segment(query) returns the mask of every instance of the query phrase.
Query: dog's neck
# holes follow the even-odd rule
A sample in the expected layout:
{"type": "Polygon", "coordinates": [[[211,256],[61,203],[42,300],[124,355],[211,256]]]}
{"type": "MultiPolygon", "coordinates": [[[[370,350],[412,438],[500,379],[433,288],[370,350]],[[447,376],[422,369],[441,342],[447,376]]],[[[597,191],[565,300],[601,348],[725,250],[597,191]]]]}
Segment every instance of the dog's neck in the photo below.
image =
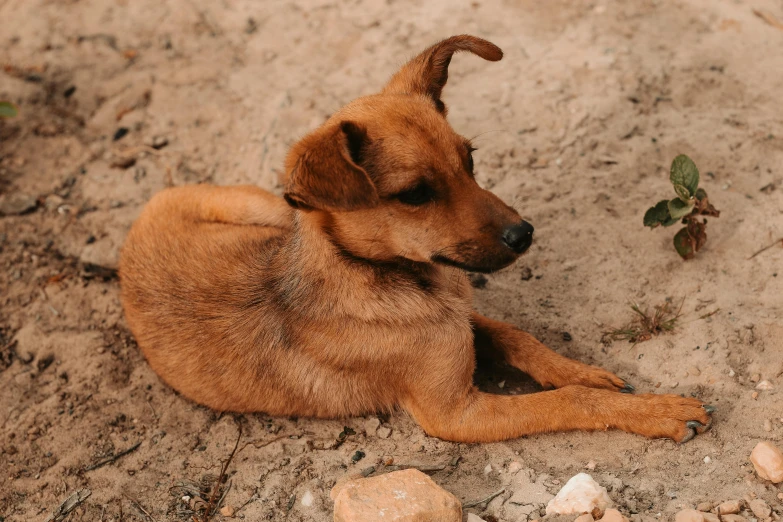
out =
{"type": "Polygon", "coordinates": [[[466,273],[458,269],[411,261],[403,258],[380,260],[367,259],[348,250],[329,229],[324,215],[295,211],[291,232],[279,252],[275,263],[276,272],[282,276],[279,289],[294,307],[309,315],[325,314],[370,320],[382,318],[403,322],[425,319],[441,320],[444,313],[469,314],[472,307],[472,292],[466,273]]]}

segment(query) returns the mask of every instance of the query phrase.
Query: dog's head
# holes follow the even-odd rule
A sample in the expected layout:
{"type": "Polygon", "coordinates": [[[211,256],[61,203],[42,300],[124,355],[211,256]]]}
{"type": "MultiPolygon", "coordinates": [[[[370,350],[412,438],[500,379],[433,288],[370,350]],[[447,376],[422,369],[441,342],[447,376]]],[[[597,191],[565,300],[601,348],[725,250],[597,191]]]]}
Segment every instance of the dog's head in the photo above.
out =
{"type": "Polygon", "coordinates": [[[294,208],[316,214],[333,241],[342,249],[357,257],[381,261],[400,259],[457,266],[472,271],[489,272],[508,266],[531,245],[533,227],[521,219],[518,213],[491,193],[481,188],[474,179],[471,143],[453,130],[446,120],[446,108],[440,96],[448,77],[448,67],[453,54],[458,51],[469,51],[487,60],[496,61],[502,59],[502,51],[490,42],[473,36],[461,35],[446,39],[429,48],[401,68],[379,94],[357,99],[333,115],[326,123],[293,146],[286,160],[285,200],[294,208]]]}

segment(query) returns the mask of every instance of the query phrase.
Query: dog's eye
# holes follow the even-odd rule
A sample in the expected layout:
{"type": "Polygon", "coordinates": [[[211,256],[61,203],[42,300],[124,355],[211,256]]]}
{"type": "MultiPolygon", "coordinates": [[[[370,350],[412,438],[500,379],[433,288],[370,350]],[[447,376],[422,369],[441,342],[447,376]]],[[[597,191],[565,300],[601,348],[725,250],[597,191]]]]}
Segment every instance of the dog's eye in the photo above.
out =
{"type": "Polygon", "coordinates": [[[468,172],[472,173],[473,175],[474,167],[473,152],[477,150],[478,149],[471,144],[469,143],[467,144],[466,144],[468,156],[468,172]]]}
{"type": "Polygon", "coordinates": [[[404,204],[414,206],[419,206],[432,201],[434,194],[433,190],[426,183],[421,183],[414,188],[400,193],[394,197],[404,204]]]}

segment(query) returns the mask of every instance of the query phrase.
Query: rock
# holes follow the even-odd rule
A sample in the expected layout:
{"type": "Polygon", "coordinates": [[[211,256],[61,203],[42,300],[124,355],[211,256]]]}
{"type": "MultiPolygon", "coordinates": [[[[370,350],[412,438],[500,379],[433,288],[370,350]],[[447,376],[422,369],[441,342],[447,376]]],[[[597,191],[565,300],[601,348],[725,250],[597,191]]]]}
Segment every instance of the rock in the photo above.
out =
{"type": "Polygon", "coordinates": [[[65,200],[57,194],[50,194],[46,196],[44,204],[46,210],[50,211],[55,210],[63,204],[65,200]]]}
{"type": "Polygon", "coordinates": [[[365,433],[369,436],[375,435],[377,430],[380,426],[381,423],[379,419],[373,416],[364,423],[365,433]]]}
{"type": "Polygon", "coordinates": [[[579,473],[569,480],[552,500],[547,504],[546,511],[547,515],[552,514],[576,514],[591,513],[595,510],[603,511],[612,503],[605,488],[601,487],[591,476],[585,473],[579,473]]]}
{"type": "Polygon", "coordinates": [[[591,470],[591,471],[596,469],[597,464],[595,461],[591,460],[585,465],[586,469],[591,470]]]}
{"type": "Polygon", "coordinates": [[[689,376],[699,376],[701,373],[698,367],[694,366],[693,366],[688,369],[689,376]]]}
{"type": "Polygon", "coordinates": [[[783,482],[783,452],[770,442],[764,441],[758,443],[751,453],[750,459],[754,466],[759,477],[766,480],[769,480],[774,483],[779,483],[783,482]]]}
{"type": "Polygon", "coordinates": [[[376,434],[379,437],[383,439],[387,439],[391,434],[391,429],[387,427],[382,426],[377,429],[376,434]]]}
{"type": "Polygon", "coordinates": [[[603,516],[600,520],[600,522],[629,522],[627,518],[621,514],[618,510],[609,508],[611,509],[606,509],[606,510],[603,516]]]}
{"type": "MultiPolygon", "coordinates": [[[[514,492],[508,499],[506,504],[524,508],[528,505],[542,506],[549,502],[553,499],[553,495],[549,493],[544,485],[532,481],[528,473],[520,470],[517,471],[507,489],[514,492]]],[[[528,515],[531,511],[523,509],[524,512],[526,510],[528,515]]],[[[515,516],[519,517],[519,514],[515,516]]]]}
{"type": "Polygon", "coordinates": [[[720,519],[724,522],[747,522],[746,518],[740,515],[736,514],[728,514],[726,515],[721,515],[720,519]]]}
{"type": "Polygon", "coordinates": [[[522,467],[523,467],[521,463],[517,461],[512,461],[508,466],[508,472],[511,474],[515,474],[521,471],[522,467]]]}
{"type": "Polygon", "coordinates": [[[220,514],[225,517],[233,517],[235,512],[234,508],[230,506],[223,506],[220,510],[220,514]]]}
{"type": "Polygon", "coordinates": [[[7,215],[18,215],[26,213],[33,210],[37,207],[37,201],[35,197],[23,193],[13,192],[11,193],[0,196],[0,214],[7,215]]]}
{"type": "Polygon", "coordinates": [[[393,520],[397,522],[462,522],[462,505],[455,496],[439,487],[429,476],[415,469],[407,469],[373,477],[350,480],[337,485],[330,494],[335,501],[334,514],[334,522],[362,522],[370,520],[393,520]]]}
{"type": "Polygon", "coordinates": [[[771,390],[775,387],[774,386],[770,381],[766,380],[762,380],[756,385],[756,389],[758,390],[765,391],[771,390]]]}
{"type": "Polygon", "coordinates": [[[699,510],[689,509],[685,509],[678,512],[675,517],[675,522],[704,522],[704,518],[703,513],[699,510]]]}
{"type": "Polygon", "coordinates": [[[756,516],[762,520],[768,518],[771,514],[771,509],[766,503],[766,502],[760,499],[753,499],[748,503],[751,510],[756,516]]]}
{"type": "Polygon", "coordinates": [[[310,507],[313,505],[314,499],[313,495],[310,490],[306,490],[304,494],[302,495],[301,502],[302,506],[306,507],[310,507]]]}
{"type": "Polygon", "coordinates": [[[714,504],[710,502],[702,502],[697,505],[697,510],[703,512],[708,512],[712,510],[714,506],[714,504]]]}
{"type": "Polygon", "coordinates": [[[574,522],[594,522],[594,520],[591,514],[587,513],[581,515],[574,520],[574,522]]]}
{"type": "Polygon", "coordinates": [[[705,522],[721,522],[720,518],[718,515],[711,513],[702,513],[705,522]]]}
{"type": "Polygon", "coordinates": [[[712,461],[711,457],[707,456],[705,456],[703,460],[704,463],[706,464],[710,464],[712,461]]]}
{"type": "Polygon", "coordinates": [[[468,513],[467,520],[467,522],[485,522],[484,519],[483,519],[476,515],[472,513],[468,513]]]}
{"type": "Polygon", "coordinates": [[[718,515],[735,514],[739,513],[741,508],[741,504],[739,500],[733,500],[724,502],[718,505],[716,509],[718,515]]]}

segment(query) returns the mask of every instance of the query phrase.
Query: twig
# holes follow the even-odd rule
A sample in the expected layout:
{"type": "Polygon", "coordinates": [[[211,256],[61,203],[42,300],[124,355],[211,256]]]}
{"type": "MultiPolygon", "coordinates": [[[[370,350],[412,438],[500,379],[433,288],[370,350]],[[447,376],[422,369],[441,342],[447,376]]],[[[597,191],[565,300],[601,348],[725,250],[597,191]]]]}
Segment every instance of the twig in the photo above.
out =
{"type": "Polygon", "coordinates": [[[85,468],[84,468],[83,472],[92,471],[101,467],[107,464],[111,463],[128,454],[134,451],[140,447],[142,441],[139,441],[128,449],[124,450],[85,468]]]}
{"type": "Polygon", "coordinates": [[[88,489],[82,489],[76,491],[62,502],[47,518],[44,522],[59,522],[65,519],[69,513],[91,495],[91,491],[88,489]]]}
{"type": "Polygon", "coordinates": [[[238,436],[235,445],[228,458],[223,464],[221,468],[221,471],[214,485],[213,485],[203,518],[202,517],[202,522],[208,522],[216,505],[217,496],[226,474],[227,469],[236,454],[242,435],[242,425],[238,423],[238,436]]]}
{"type": "Polygon", "coordinates": [[[423,472],[433,472],[440,471],[446,468],[448,464],[430,465],[403,464],[402,464],[397,465],[391,465],[386,467],[387,470],[392,471],[396,471],[406,469],[416,469],[423,472]]]}
{"type": "Polygon", "coordinates": [[[757,251],[749,257],[746,259],[748,260],[752,259],[758,255],[775,246],[780,243],[782,247],[783,245],[783,238],[779,238],[779,239],[757,251]]]}
{"type": "Polygon", "coordinates": [[[123,495],[126,498],[133,504],[147,517],[153,522],[157,522],[155,518],[148,512],[146,510],[140,503],[140,502],[123,493],[123,495]]]}
{"type": "Polygon", "coordinates": [[[753,13],[760,18],[770,25],[779,29],[783,30],[783,24],[772,15],[768,12],[762,11],[755,9],[753,9],[753,13]]]}
{"type": "Polygon", "coordinates": [[[464,508],[468,508],[473,507],[490,502],[492,500],[506,491],[506,488],[501,488],[501,489],[493,493],[487,497],[483,499],[471,502],[464,503],[462,506],[464,508]]]}

